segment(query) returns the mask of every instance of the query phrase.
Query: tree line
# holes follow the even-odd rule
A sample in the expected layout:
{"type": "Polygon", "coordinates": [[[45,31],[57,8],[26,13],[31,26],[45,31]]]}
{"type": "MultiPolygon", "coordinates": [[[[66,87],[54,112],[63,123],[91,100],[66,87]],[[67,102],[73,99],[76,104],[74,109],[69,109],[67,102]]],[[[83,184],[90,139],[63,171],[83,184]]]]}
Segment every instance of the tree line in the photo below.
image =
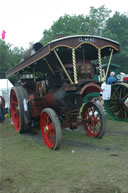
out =
{"type": "MultiPolygon", "coordinates": [[[[98,8],[90,7],[90,11],[88,15],[73,15],[71,16],[66,14],[63,16],[59,17],[59,19],[53,23],[53,25],[47,30],[46,28],[43,32],[42,38],[41,38],[40,42],[44,45],[59,36],[66,35],[93,35],[105,37],[116,41],[120,43],[120,46],[121,52],[114,57],[112,61],[113,63],[118,64],[121,66],[121,71],[128,73],[128,13],[124,13],[122,14],[118,12],[115,12],[111,17],[111,10],[109,10],[103,6],[102,6],[98,8]]],[[[18,64],[24,51],[26,51],[22,48],[20,48],[20,49],[16,47],[12,49],[10,44],[6,44],[4,41],[0,40],[0,78],[5,78],[5,72],[7,71],[14,66],[18,64]]],[[[12,78],[12,82],[15,82],[15,78],[12,78]]]]}

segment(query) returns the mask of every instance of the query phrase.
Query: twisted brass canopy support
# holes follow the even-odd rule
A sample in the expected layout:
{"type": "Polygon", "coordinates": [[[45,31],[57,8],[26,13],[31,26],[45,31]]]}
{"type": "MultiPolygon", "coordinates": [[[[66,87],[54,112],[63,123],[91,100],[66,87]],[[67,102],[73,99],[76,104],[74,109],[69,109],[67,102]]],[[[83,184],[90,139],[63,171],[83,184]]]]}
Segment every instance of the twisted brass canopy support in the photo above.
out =
{"type": "Polygon", "coordinates": [[[77,84],[78,82],[77,71],[76,58],[75,53],[75,49],[73,47],[72,51],[72,55],[73,67],[74,83],[77,84]]]}
{"type": "Polygon", "coordinates": [[[103,80],[102,67],[101,54],[101,49],[98,49],[98,55],[99,67],[100,81],[101,83],[103,80]]]}

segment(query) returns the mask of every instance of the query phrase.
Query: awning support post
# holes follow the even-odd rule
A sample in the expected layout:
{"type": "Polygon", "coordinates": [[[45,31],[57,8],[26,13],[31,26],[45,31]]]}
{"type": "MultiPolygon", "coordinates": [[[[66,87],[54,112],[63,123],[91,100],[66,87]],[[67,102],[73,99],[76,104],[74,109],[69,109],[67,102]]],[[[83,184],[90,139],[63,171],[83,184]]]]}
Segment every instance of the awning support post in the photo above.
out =
{"type": "Polygon", "coordinates": [[[101,49],[98,49],[98,55],[99,67],[100,81],[101,83],[103,80],[102,67],[101,54],[101,49]]]}
{"type": "Polygon", "coordinates": [[[61,66],[65,73],[71,84],[73,84],[73,82],[69,75],[67,71],[60,58],[55,49],[53,50],[61,66]]]}
{"type": "Polygon", "coordinates": [[[77,70],[76,59],[75,53],[75,49],[73,47],[72,51],[72,55],[73,67],[74,83],[77,84],[78,84],[77,70]]]}
{"type": "Polygon", "coordinates": [[[105,80],[104,79],[105,83],[107,78],[108,72],[112,58],[113,53],[113,49],[112,48],[109,60],[106,71],[105,80]]]}

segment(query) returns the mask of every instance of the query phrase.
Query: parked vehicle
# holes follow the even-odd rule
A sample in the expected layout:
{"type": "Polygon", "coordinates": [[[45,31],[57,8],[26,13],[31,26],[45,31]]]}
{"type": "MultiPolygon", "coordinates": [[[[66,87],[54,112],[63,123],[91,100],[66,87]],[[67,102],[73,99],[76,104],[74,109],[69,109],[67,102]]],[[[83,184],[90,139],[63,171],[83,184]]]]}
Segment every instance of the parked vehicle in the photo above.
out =
{"type": "Polygon", "coordinates": [[[101,83],[103,82],[102,65],[102,57],[110,56],[109,62],[110,62],[112,55],[120,51],[119,43],[112,40],[96,36],[80,35],[68,36],[53,40],[45,46],[43,46],[39,43],[34,44],[32,48],[24,56],[21,60],[20,64],[9,70],[6,74],[7,78],[14,74],[20,77],[20,85],[12,88],[10,96],[10,108],[12,120],[15,128],[19,133],[21,133],[31,128],[32,122],[34,120],[40,120],[40,127],[45,144],[52,149],[57,149],[61,146],[62,136],[61,128],[69,127],[72,129],[76,129],[78,125],[83,125],[85,130],[89,136],[96,138],[100,138],[104,135],[106,128],[106,121],[104,113],[102,109],[99,105],[88,100],[82,109],[80,114],[80,108],[83,102],[83,99],[88,95],[95,96],[95,93],[101,93],[101,83]],[[97,64],[99,70],[97,75],[96,68],[97,64]],[[99,75],[100,81],[94,78],[99,75]]]}

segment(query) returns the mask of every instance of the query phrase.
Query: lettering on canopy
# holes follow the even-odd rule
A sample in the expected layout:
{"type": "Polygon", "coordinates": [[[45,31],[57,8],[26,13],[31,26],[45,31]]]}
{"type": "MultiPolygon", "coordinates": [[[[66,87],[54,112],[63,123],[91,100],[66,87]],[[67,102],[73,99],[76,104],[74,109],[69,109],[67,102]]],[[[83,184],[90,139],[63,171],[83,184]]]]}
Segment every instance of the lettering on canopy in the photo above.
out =
{"type": "Polygon", "coordinates": [[[77,40],[80,42],[90,42],[94,43],[95,42],[95,38],[83,37],[82,37],[77,40]]]}

